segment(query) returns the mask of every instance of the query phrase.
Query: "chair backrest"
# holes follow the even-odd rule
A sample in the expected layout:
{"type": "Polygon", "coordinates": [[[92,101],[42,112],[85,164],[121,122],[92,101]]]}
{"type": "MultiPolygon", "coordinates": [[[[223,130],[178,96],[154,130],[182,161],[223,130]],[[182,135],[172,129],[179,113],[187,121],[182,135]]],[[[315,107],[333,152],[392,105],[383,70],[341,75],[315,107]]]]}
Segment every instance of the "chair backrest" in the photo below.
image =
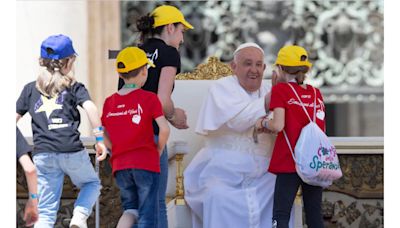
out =
{"type": "Polygon", "coordinates": [[[177,81],[178,80],[216,80],[223,77],[233,74],[232,70],[229,65],[220,61],[217,57],[213,56],[212,56],[210,57],[209,57],[206,63],[199,64],[195,69],[193,72],[181,73],[176,76],[177,81]]]}
{"type": "Polygon", "coordinates": [[[185,155],[184,162],[184,168],[190,162],[195,154],[203,145],[203,137],[195,133],[195,129],[199,111],[209,87],[213,81],[226,76],[232,75],[232,71],[229,65],[220,61],[217,57],[212,56],[208,58],[207,62],[200,64],[191,72],[185,73],[181,73],[176,76],[175,87],[172,96],[175,106],[185,110],[188,118],[189,129],[183,130],[178,130],[172,127],[169,142],[170,144],[176,141],[186,141],[189,148],[189,154],[185,155]]]}

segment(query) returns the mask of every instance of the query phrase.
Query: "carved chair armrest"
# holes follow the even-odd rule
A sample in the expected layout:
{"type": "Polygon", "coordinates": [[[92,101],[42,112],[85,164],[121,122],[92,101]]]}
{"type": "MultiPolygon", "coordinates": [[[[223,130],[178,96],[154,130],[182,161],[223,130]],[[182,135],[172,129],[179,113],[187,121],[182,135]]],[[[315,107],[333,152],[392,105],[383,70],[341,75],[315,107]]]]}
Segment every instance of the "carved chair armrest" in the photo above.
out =
{"type": "Polygon", "coordinates": [[[183,158],[185,154],[188,154],[188,146],[187,142],[183,141],[174,141],[169,148],[168,154],[169,153],[168,157],[169,163],[169,174],[167,189],[167,196],[170,200],[174,200],[176,205],[185,205],[184,198],[183,174],[183,158]]]}

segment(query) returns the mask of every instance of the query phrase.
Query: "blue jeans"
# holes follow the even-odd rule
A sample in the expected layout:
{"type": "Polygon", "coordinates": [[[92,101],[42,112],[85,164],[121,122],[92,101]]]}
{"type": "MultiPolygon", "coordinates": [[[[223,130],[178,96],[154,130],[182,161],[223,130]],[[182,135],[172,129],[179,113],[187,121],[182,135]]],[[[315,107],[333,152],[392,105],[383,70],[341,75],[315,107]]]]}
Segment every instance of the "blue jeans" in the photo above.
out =
{"type": "Polygon", "coordinates": [[[121,202],[122,206],[124,210],[138,210],[138,222],[132,227],[143,228],[157,228],[158,220],[158,195],[159,173],[149,171],[145,170],[135,169],[123,169],[125,170],[120,170],[115,173],[116,182],[120,190],[121,202]]]}
{"type": "Polygon", "coordinates": [[[55,224],[60,203],[60,199],[62,192],[64,179],[64,175],[68,175],[70,178],[73,184],[80,188],[80,191],[74,205],[74,209],[88,216],[91,214],[94,205],[100,193],[101,186],[100,181],[94,169],[86,149],[78,152],[68,153],[47,152],[34,155],[33,160],[37,169],[38,181],[38,199],[39,221],[35,224],[34,228],[52,228],[55,224]]]}
{"type": "MultiPolygon", "coordinates": [[[[165,147],[160,158],[160,177],[158,194],[159,198],[159,223],[158,228],[168,228],[167,212],[165,198],[166,198],[166,194],[168,179],[168,155],[167,146],[165,146],[165,147]]],[[[154,138],[156,143],[158,143],[158,135],[155,135],[154,138]]]]}

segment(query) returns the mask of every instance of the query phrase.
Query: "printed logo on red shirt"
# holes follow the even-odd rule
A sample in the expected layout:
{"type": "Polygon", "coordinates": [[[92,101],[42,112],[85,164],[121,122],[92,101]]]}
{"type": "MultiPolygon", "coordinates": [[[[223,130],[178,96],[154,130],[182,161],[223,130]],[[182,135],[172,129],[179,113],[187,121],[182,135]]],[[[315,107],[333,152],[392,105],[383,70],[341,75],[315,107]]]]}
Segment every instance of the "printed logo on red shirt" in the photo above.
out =
{"type": "Polygon", "coordinates": [[[141,113],[143,113],[143,109],[141,108],[140,104],[138,104],[137,113],[138,114],[133,115],[132,120],[133,123],[138,124],[140,123],[141,119],[141,113]]]}

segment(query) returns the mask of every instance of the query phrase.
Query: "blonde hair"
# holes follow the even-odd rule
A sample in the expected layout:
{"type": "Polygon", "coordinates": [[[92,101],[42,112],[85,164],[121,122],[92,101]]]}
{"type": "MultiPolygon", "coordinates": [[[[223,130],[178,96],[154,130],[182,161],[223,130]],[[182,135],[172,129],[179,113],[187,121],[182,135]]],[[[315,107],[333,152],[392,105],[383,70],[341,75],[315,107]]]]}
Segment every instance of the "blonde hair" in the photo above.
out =
{"type": "Polygon", "coordinates": [[[66,58],[58,60],[54,59],[49,59],[39,58],[39,65],[46,68],[40,72],[36,81],[36,87],[39,91],[41,93],[46,96],[50,97],[54,97],[67,88],[70,88],[76,81],[76,80],[73,74],[73,69],[68,74],[64,75],[61,73],[61,69],[66,66],[69,62],[74,60],[75,56],[71,56],[66,58]]]}

